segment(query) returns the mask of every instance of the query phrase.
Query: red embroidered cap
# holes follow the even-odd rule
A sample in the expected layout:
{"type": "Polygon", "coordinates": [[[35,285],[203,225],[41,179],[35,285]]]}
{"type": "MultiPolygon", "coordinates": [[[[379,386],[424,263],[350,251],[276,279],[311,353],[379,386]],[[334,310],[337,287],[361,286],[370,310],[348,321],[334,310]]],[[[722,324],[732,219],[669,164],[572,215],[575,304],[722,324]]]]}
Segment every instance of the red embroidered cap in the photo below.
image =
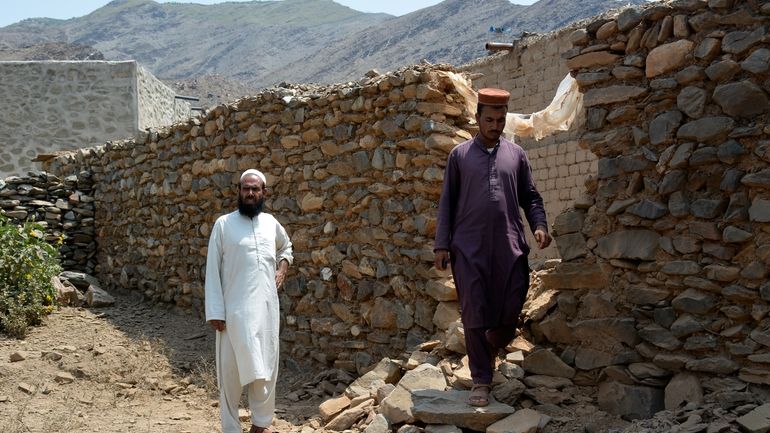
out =
{"type": "Polygon", "coordinates": [[[478,91],[478,103],[486,105],[495,106],[506,106],[508,103],[510,97],[510,93],[506,90],[495,88],[483,88],[478,91]]]}

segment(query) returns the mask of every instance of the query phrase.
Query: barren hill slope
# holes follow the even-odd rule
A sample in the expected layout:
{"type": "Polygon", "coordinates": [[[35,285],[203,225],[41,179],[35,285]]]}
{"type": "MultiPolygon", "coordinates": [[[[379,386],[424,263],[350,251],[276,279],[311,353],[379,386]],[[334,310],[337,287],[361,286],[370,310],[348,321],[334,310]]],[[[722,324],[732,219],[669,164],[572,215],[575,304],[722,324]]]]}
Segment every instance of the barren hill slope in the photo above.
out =
{"type": "MultiPolygon", "coordinates": [[[[108,60],[135,59],[158,77],[169,82],[186,83],[187,91],[191,86],[206,87],[207,82],[243,84],[243,89],[256,89],[284,82],[330,83],[356,79],[369,69],[390,70],[425,60],[434,63],[462,64],[486,54],[484,43],[488,41],[509,42],[525,32],[548,32],[615,7],[644,3],[646,0],[541,0],[530,6],[513,5],[509,0],[448,0],[400,17],[359,12],[329,0],[296,0],[229,2],[212,5],[181,3],[160,3],[150,0],[116,0],[86,16],[67,20],[29,19],[0,29],[0,53],[5,60],[30,58],[29,52],[36,53],[34,58],[46,58],[36,46],[47,43],[74,44],[93,47],[108,60]],[[489,33],[490,26],[505,30],[499,33],[489,33]]],[[[225,91],[222,96],[238,93],[234,86],[233,92],[225,91]]]]}
{"type": "Polygon", "coordinates": [[[301,0],[230,2],[213,5],[170,3],[160,4],[150,0],[116,0],[86,16],[67,20],[36,19],[28,20],[0,29],[0,39],[3,45],[21,46],[54,41],[76,43],[95,47],[111,60],[135,59],[161,78],[184,78],[206,74],[221,74],[247,82],[267,85],[281,80],[279,76],[285,65],[335,43],[346,36],[390,18],[387,14],[362,13],[328,0],[301,0]]]}
{"type": "Polygon", "coordinates": [[[620,3],[615,0],[541,0],[530,6],[515,5],[507,0],[446,0],[436,5],[409,14],[382,22],[378,25],[352,35],[339,43],[325,48],[285,68],[287,80],[302,82],[312,81],[333,82],[356,79],[369,69],[392,70],[404,65],[419,63],[423,59],[433,63],[447,63],[459,65],[486,55],[485,42],[511,42],[525,32],[546,32],[558,29],[578,20],[597,15],[607,10],[630,4],[644,4],[645,0],[633,0],[620,3]],[[504,29],[502,33],[490,33],[490,27],[504,29]]]}

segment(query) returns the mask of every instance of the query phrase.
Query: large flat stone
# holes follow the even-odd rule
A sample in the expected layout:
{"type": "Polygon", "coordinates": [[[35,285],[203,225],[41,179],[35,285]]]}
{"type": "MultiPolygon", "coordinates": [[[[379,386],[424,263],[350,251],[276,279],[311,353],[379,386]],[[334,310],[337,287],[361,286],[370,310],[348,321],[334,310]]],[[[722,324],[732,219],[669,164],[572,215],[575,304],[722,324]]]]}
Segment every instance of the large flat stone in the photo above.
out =
{"type": "Polygon", "coordinates": [[[765,433],[770,431],[770,402],[758,407],[746,414],[736,419],[736,423],[740,425],[744,431],[751,433],[765,433]]]}
{"type": "Polygon", "coordinates": [[[544,415],[532,409],[525,408],[517,411],[514,414],[494,423],[487,428],[486,433],[535,433],[538,431],[544,415]]]}
{"type": "Polygon", "coordinates": [[[413,405],[412,410],[415,420],[430,424],[449,424],[478,431],[485,431],[488,426],[514,413],[515,408],[498,402],[490,395],[489,405],[482,408],[470,406],[468,403],[469,391],[450,390],[444,391],[426,389],[424,390],[415,390],[412,397],[413,405]]]}
{"type": "Polygon", "coordinates": [[[438,391],[443,392],[446,387],[446,380],[441,370],[433,365],[427,364],[423,364],[414,369],[407,372],[399,382],[396,387],[382,402],[380,406],[381,412],[387,419],[389,423],[396,424],[405,422],[411,423],[416,420],[414,413],[415,404],[413,400],[417,394],[432,391],[438,391]]]}
{"type": "Polygon", "coordinates": [[[647,55],[645,75],[649,78],[654,77],[676,69],[684,65],[687,61],[687,55],[692,52],[695,45],[694,42],[685,39],[662,45],[655,48],[647,55]]]}
{"type": "Polygon", "coordinates": [[[628,259],[653,260],[656,252],[658,248],[659,236],[657,232],[649,230],[623,230],[614,232],[599,238],[597,247],[595,251],[598,256],[607,259],[628,259]]]}
{"type": "Polygon", "coordinates": [[[697,142],[712,144],[720,144],[726,139],[733,128],[735,123],[734,119],[727,117],[718,116],[714,117],[706,117],[689,122],[680,127],[677,133],[677,137],[684,140],[691,140],[697,142]]]}
{"type": "Polygon", "coordinates": [[[622,85],[613,85],[601,88],[596,88],[588,90],[584,97],[584,106],[589,107],[600,105],[611,104],[619,102],[623,102],[646,95],[648,91],[645,87],[622,85]]]}
{"type": "Polygon", "coordinates": [[[540,277],[545,289],[579,289],[588,288],[605,289],[609,284],[609,276],[610,270],[608,266],[597,264],[569,263],[561,263],[547,273],[543,273],[540,277]]]}
{"type": "Polygon", "coordinates": [[[625,419],[645,419],[650,418],[657,412],[664,409],[664,393],[662,389],[640,386],[627,385],[616,382],[605,382],[599,385],[598,396],[598,403],[600,408],[609,413],[620,416],[625,419]]]}

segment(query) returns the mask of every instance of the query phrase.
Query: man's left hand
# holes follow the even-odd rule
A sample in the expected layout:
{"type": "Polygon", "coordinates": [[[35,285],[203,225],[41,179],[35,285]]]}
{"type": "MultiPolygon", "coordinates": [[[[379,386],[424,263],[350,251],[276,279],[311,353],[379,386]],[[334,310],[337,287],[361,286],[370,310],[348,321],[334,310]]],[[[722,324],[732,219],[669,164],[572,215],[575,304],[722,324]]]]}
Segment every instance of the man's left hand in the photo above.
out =
{"type": "Polygon", "coordinates": [[[538,227],[534,232],[534,236],[539,248],[543,249],[549,246],[552,240],[551,235],[544,229],[542,227],[538,227]]]}
{"type": "Polygon", "coordinates": [[[283,284],[288,270],[288,263],[285,259],[280,261],[278,268],[276,271],[275,278],[276,288],[280,288],[283,284]]]}

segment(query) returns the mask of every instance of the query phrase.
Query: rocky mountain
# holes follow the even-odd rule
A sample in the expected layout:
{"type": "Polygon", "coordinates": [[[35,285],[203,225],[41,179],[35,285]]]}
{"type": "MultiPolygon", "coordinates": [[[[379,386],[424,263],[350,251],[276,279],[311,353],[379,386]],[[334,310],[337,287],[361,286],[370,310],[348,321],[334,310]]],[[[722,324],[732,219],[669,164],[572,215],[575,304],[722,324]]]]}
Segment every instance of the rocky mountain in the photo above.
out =
{"type": "MultiPolygon", "coordinates": [[[[359,12],[329,0],[298,0],[231,2],[209,5],[181,3],[157,3],[151,0],[116,0],[88,15],[67,20],[29,19],[0,29],[0,59],[43,59],[46,43],[55,52],[62,52],[62,44],[91,47],[109,60],[135,59],[161,79],[190,87],[206,87],[206,83],[233,84],[233,93],[274,85],[283,81],[327,83],[357,79],[370,68],[385,71],[420,62],[461,64],[485,55],[484,43],[488,41],[509,42],[525,32],[546,32],[615,7],[641,3],[646,0],[541,0],[530,6],[515,5],[506,0],[448,0],[400,17],[359,12]],[[490,33],[490,26],[500,31],[490,33]]],[[[83,58],[82,50],[73,49],[78,55],[71,58],[83,58]]]]}
{"type": "Polygon", "coordinates": [[[0,61],[8,61],[12,60],[25,61],[56,60],[104,60],[104,55],[98,50],[90,46],[60,42],[47,42],[43,43],[20,47],[9,47],[0,45],[0,61]]]}
{"type": "Polygon", "coordinates": [[[644,4],[644,0],[618,2],[614,0],[541,0],[530,6],[517,5],[505,0],[446,0],[436,5],[382,22],[378,25],[351,35],[343,40],[290,65],[286,69],[285,79],[300,82],[319,80],[335,82],[356,79],[369,69],[392,70],[402,65],[418,63],[423,59],[433,63],[463,64],[487,54],[484,46],[486,42],[511,42],[523,33],[539,33],[555,30],[575,21],[597,15],[607,10],[630,4],[644,4]],[[499,31],[490,32],[490,27],[499,31]]]}

